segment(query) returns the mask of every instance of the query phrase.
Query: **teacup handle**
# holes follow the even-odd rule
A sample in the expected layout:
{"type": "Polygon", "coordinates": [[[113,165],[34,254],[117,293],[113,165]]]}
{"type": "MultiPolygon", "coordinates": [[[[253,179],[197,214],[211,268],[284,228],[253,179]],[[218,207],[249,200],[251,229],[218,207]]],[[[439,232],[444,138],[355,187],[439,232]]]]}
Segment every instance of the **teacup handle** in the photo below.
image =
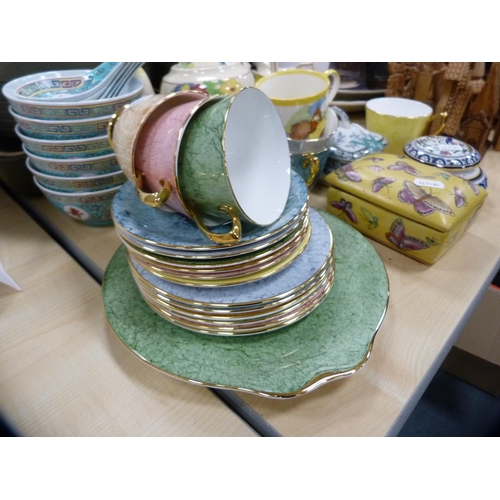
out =
{"type": "Polygon", "coordinates": [[[109,142],[112,148],[114,149],[113,141],[113,137],[114,131],[116,124],[120,117],[123,112],[131,106],[128,104],[126,104],[115,112],[111,117],[109,123],[108,121],[108,126],[107,133],[109,142]]]}
{"type": "Polygon", "coordinates": [[[307,180],[306,181],[306,186],[309,187],[312,185],[319,171],[319,159],[316,155],[312,155],[305,158],[302,163],[302,167],[305,169],[311,168],[311,170],[307,180]]]}
{"type": "Polygon", "coordinates": [[[336,70],[330,69],[323,73],[329,78],[330,82],[330,89],[327,95],[327,101],[329,105],[337,93],[340,86],[340,75],[336,70]]]}
{"type": "Polygon", "coordinates": [[[236,243],[241,239],[242,231],[241,223],[237,214],[233,207],[226,205],[219,205],[218,210],[227,213],[231,219],[231,228],[227,233],[223,234],[214,233],[208,229],[195,211],[190,206],[188,211],[189,215],[193,218],[198,227],[207,238],[216,243],[227,244],[232,244],[236,243]]]}
{"type": "Polygon", "coordinates": [[[441,112],[439,115],[441,119],[441,123],[436,131],[431,134],[432,135],[439,135],[444,129],[445,128],[448,115],[448,113],[446,112],[441,112]]]}
{"type": "Polygon", "coordinates": [[[141,202],[145,203],[147,205],[152,207],[157,208],[166,202],[168,199],[172,190],[172,187],[170,183],[164,179],[161,179],[159,182],[163,189],[157,192],[149,193],[142,190],[142,185],[143,173],[140,178],[136,178],[137,182],[136,187],[136,192],[141,202]]]}

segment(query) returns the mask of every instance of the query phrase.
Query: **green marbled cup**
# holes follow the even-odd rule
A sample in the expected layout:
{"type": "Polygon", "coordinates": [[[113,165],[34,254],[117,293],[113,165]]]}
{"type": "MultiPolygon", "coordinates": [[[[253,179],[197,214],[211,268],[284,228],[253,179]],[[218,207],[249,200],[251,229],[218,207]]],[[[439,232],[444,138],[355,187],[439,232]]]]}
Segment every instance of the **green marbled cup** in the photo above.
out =
{"type": "Polygon", "coordinates": [[[180,142],[177,159],[177,174],[181,196],[187,210],[204,234],[213,241],[226,244],[237,243],[241,237],[242,224],[265,226],[272,224],[281,216],[288,198],[291,180],[291,165],[286,134],[280,118],[271,100],[260,90],[253,88],[245,88],[230,96],[209,100],[198,109],[186,126],[180,142]],[[231,221],[231,228],[227,234],[213,234],[206,225],[223,224],[231,221]]]}

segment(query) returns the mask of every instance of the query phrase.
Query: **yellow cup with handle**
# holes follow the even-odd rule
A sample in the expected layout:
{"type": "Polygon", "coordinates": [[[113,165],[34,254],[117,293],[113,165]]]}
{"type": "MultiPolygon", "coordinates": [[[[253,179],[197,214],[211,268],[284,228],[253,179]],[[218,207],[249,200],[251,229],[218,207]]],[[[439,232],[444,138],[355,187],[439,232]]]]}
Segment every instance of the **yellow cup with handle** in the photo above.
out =
{"type": "MultiPolygon", "coordinates": [[[[431,107],[422,102],[410,99],[394,97],[382,97],[369,100],[366,104],[365,108],[366,116],[366,128],[371,131],[380,134],[388,140],[388,144],[383,152],[394,154],[404,154],[404,147],[407,143],[416,138],[427,134],[430,125],[436,117],[431,107]]],[[[434,135],[438,134],[444,129],[446,117],[445,112],[440,115],[442,121],[441,125],[434,135]]]]}
{"type": "Polygon", "coordinates": [[[340,76],[336,70],[328,70],[321,72],[305,69],[288,69],[275,72],[263,77],[256,82],[256,87],[269,97],[277,110],[285,129],[288,138],[295,140],[306,140],[317,139],[323,136],[326,125],[326,119],[328,108],[340,87],[340,76]]]}

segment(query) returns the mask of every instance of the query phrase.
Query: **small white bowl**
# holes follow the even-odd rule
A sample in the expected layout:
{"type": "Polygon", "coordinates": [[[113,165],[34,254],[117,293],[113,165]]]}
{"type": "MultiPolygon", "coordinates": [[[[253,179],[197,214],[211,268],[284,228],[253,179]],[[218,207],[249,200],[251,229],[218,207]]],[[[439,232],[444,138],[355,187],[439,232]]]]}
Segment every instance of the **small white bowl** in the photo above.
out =
{"type": "Polygon", "coordinates": [[[61,159],[46,158],[34,154],[27,150],[26,146],[23,143],[22,147],[24,152],[30,158],[32,166],[42,173],[50,175],[65,177],[81,177],[97,175],[122,171],[115,153],[91,158],[61,159]]]}
{"type": "Polygon", "coordinates": [[[134,76],[127,83],[119,96],[108,99],[101,99],[76,102],[51,102],[47,100],[30,99],[22,95],[24,89],[30,85],[34,85],[43,80],[48,80],[52,78],[69,77],[83,74],[92,70],[87,69],[77,70],[69,70],[45,72],[29,75],[12,80],[3,86],[2,91],[5,97],[9,102],[14,112],[23,116],[44,120],[64,120],[87,119],[111,115],[117,112],[120,108],[138,98],[142,93],[144,86],[141,80],[134,76]]]}
{"type": "Polygon", "coordinates": [[[63,141],[49,140],[45,140],[28,137],[22,133],[18,124],[14,130],[29,152],[47,158],[60,159],[83,158],[88,158],[112,154],[114,152],[109,142],[107,134],[85,139],[79,139],[63,141]]]}
{"type": "Polygon", "coordinates": [[[47,198],[49,202],[62,212],[74,219],[93,226],[104,226],[113,224],[111,212],[112,204],[115,195],[122,186],[93,192],[68,193],[55,191],[42,186],[35,178],[34,181],[37,186],[47,198]]]}
{"type": "Polygon", "coordinates": [[[40,185],[51,190],[63,192],[87,192],[96,191],[121,186],[127,179],[123,172],[119,172],[107,174],[83,177],[64,177],[49,175],[40,172],[31,165],[31,161],[27,157],[26,162],[27,168],[33,175],[40,185]]]}

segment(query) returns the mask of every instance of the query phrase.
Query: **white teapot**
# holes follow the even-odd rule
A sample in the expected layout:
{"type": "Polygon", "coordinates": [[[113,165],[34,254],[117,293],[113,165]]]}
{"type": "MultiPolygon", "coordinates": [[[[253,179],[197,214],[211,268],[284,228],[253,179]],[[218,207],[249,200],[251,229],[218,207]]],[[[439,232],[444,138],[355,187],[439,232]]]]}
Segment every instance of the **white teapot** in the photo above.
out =
{"type": "Polygon", "coordinates": [[[183,90],[198,90],[210,95],[229,95],[239,90],[244,87],[253,87],[255,83],[255,79],[251,69],[250,63],[244,62],[180,62],[173,65],[168,73],[163,77],[160,89],[160,94],[168,94],[183,90]]]}

